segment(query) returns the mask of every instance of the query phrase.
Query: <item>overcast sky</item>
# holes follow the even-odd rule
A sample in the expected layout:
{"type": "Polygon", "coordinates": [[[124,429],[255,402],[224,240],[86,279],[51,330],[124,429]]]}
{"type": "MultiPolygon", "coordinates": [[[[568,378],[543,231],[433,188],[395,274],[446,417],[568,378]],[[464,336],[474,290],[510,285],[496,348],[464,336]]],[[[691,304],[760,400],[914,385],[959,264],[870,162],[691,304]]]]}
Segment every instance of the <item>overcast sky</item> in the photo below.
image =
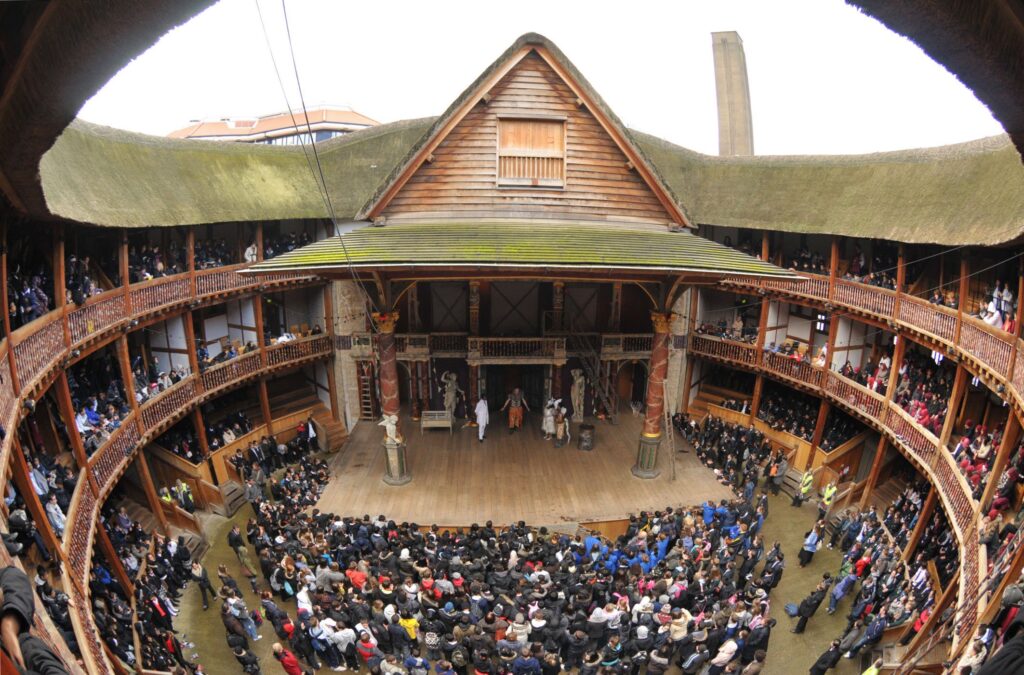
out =
{"type": "MultiPolygon", "coordinates": [[[[947,144],[1002,133],[1002,129],[972,93],[913,44],[838,0],[753,0],[621,1],[517,0],[513,2],[375,0],[355,3],[338,0],[288,0],[287,6],[299,76],[308,107],[321,103],[346,105],[382,122],[440,114],[467,85],[523,32],[540,32],[556,42],[627,125],[705,153],[717,154],[717,121],[710,32],[737,30],[744,41],[749,72],[756,154],[856,153],[947,144]]],[[[285,108],[254,0],[223,0],[171,33],[121,71],[82,109],[80,116],[93,122],[160,135],[199,119],[256,116],[285,108]]],[[[275,55],[293,107],[299,107],[280,0],[259,0],[275,55]]]]}

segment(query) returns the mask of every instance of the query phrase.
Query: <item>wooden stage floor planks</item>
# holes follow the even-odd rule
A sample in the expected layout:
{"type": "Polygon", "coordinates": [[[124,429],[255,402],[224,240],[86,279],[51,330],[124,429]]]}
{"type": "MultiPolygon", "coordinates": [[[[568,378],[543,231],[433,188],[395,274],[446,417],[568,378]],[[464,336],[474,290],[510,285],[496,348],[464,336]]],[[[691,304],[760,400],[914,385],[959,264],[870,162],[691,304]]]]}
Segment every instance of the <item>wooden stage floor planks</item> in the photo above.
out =
{"type": "Polygon", "coordinates": [[[615,426],[588,418],[596,428],[596,449],[586,453],[575,448],[578,425],[574,424],[572,444],[556,449],[552,441],[543,440],[538,413],[528,414],[522,430],[509,435],[504,416],[493,415],[484,443],[478,442],[476,427],[459,428],[451,435],[444,429],[427,430],[421,435],[418,424],[403,414],[402,429],[407,441],[411,483],[396,487],[384,484],[383,429],[372,422],[360,421],[340,452],[331,459],[333,477],[318,503],[319,509],[344,515],[383,514],[394,521],[457,526],[491,520],[498,526],[521,520],[536,526],[561,526],[573,523],[618,520],[641,510],[696,505],[708,499],[732,498],[732,492],[717,482],[710,470],[699,464],[693,453],[676,454],[676,481],[671,481],[671,461],[664,441],[659,460],[660,476],[652,480],[640,480],[631,475],[642,422],[627,409],[615,426]]]}

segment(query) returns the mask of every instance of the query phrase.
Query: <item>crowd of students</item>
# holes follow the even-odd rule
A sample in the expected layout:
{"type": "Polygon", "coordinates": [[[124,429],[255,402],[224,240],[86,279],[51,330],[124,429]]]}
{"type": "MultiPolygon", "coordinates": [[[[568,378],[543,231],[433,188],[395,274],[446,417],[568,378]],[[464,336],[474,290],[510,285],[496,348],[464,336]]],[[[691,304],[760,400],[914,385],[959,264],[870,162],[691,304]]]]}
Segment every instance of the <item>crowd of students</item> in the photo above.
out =
{"type": "Polygon", "coordinates": [[[812,440],[820,404],[818,399],[786,389],[765,385],[758,411],[758,418],[770,425],[773,429],[790,433],[808,441],[812,440]]]}
{"type": "Polygon", "coordinates": [[[888,384],[891,371],[891,355],[883,354],[876,363],[870,360],[865,365],[855,368],[848,359],[839,369],[839,374],[885,397],[888,388],[888,384]]]}
{"type": "Polygon", "coordinates": [[[79,362],[66,370],[73,407],[76,411],[75,426],[82,439],[86,453],[90,456],[104,444],[131,411],[125,395],[118,365],[108,350],[102,350],[89,358],[79,362]]]}
{"type": "Polygon", "coordinates": [[[54,287],[51,272],[43,265],[39,265],[31,272],[22,269],[22,265],[14,265],[8,272],[8,295],[7,299],[9,319],[12,329],[25,325],[49,312],[54,306],[52,295],[54,287]]]}
{"type": "Polygon", "coordinates": [[[942,365],[942,354],[933,351],[930,357],[922,351],[915,349],[908,349],[905,353],[899,369],[899,377],[893,399],[895,403],[908,412],[916,422],[936,435],[940,435],[947,411],[953,385],[954,374],[947,368],[942,365]]]}
{"type": "Polygon", "coordinates": [[[79,256],[72,254],[67,257],[65,265],[65,283],[66,301],[71,304],[82,305],[88,298],[101,294],[103,290],[92,277],[91,266],[91,258],[87,255],[79,256]]]}
{"type": "Polygon", "coordinates": [[[284,232],[272,235],[264,234],[264,258],[269,259],[282,254],[312,243],[312,239],[308,232],[303,231],[298,233],[292,232],[284,232]]]}
{"type": "Polygon", "coordinates": [[[173,239],[165,251],[159,244],[144,244],[140,246],[130,246],[128,254],[129,268],[129,275],[131,283],[137,283],[155,278],[184,273],[187,269],[187,253],[186,248],[173,239]]]}
{"type": "Polygon", "coordinates": [[[737,311],[732,320],[728,322],[724,317],[715,322],[703,322],[694,327],[698,334],[715,336],[724,339],[754,344],[757,337],[757,322],[747,326],[741,313],[737,311]]]}

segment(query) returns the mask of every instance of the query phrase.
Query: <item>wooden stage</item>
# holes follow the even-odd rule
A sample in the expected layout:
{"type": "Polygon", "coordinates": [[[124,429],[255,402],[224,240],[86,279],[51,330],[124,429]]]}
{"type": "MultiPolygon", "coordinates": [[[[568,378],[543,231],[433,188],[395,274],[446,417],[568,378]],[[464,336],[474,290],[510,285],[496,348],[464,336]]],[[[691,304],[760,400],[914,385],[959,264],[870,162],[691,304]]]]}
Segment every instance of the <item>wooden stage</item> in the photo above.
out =
{"type": "Polygon", "coordinates": [[[503,416],[493,415],[484,443],[478,441],[476,428],[459,426],[452,436],[446,429],[427,430],[421,435],[419,425],[403,414],[402,427],[407,441],[411,483],[395,488],[382,482],[384,472],[383,429],[371,422],[360,421],[340,452],[330,460],[334,477],[319,502],[319,509],[345,515],[382,514],[397,521],[456,526],[491,520],[497,525],[523,520],[532,525],[564,528],[578,522],[618,520],[640,510],[699,504],[710,498],[717,500],[733,496],[692,453],[676,453],[676,481],[671,481],[672,465],[664,442],[659,460],[660,476],[652,480],[640,480],[631,475],[642,421],[627,409],[615,426],[588,418],[596,427],[596,445],[594,451],[580,452],[575,445],[577,425],[573,425],[572,444],[559,449],[541,437],[539,413],[527,414],[523,429],[510,436],[503,416]]]}

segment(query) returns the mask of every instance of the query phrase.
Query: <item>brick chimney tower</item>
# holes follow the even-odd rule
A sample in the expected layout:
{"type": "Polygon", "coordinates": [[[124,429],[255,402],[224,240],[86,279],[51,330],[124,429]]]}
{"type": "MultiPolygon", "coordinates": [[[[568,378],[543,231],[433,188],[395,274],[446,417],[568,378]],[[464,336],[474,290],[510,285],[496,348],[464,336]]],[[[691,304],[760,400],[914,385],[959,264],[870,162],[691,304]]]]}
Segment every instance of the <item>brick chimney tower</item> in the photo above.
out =
{"type": "Polygon", "coordinates": [[[719,155],[724,156],[750,156],[754,154],[752,119],[746,63],[742,40],[736,31],[712,32],[712,39],[717,97],[719,136],[719,155]]]}

